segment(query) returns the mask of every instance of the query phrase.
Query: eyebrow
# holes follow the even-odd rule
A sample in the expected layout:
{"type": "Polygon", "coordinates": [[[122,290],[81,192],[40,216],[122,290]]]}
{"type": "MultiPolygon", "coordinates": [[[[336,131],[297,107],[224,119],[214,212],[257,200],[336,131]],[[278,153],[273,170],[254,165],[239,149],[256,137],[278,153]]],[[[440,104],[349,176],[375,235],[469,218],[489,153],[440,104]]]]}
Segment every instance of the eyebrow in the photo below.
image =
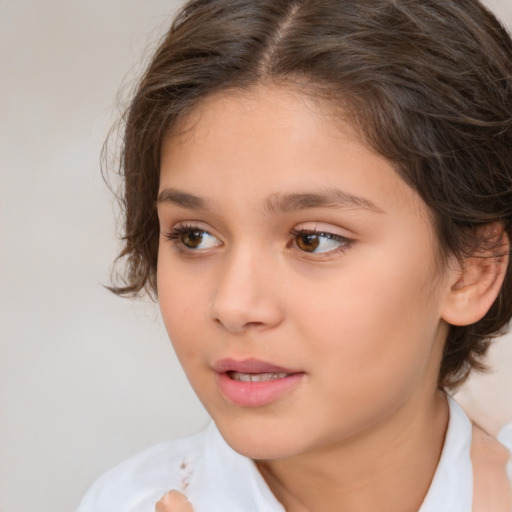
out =
{"type": "Polygon", "coordinates": [[[177,190],[168,188],[163,190],[158,194],[157,204],[168,203],[187,209],[204,210],[211,210],[210,202],[205,199],[195,195],[177,190]]]}
{"type": "MultiPolygon", "coordinates": [[[[272,215],[288,213],[292,211],[323,207],[328,208],[359,209],[364,209],[376,213],[386,213],[371,201],[367,199],[341,190],[328,188],[317,192],[310,192],[286,194],[279,193],[273,194],[266,199],[264,205],[264,209],[265,213],[272,215]]],[[[157,204],[168,203],[187,209],[200,210],[208,211],[212,209],[211,203],[206,199],[196,195],[174,189],[167,188],[162,190],[158,195],[157,204]]]]}
{"type": "Polygon", "coordinates": [[[291,211],[322,207],[327,208],[362,209],[377,213],[385,213],[384,211],[368,199],[337,189],[328,188],[317,192],[296,193],[288,194],[272,194],[265,202],[265,211],[270,214],[283,213],[287,213],[291,211]]]}

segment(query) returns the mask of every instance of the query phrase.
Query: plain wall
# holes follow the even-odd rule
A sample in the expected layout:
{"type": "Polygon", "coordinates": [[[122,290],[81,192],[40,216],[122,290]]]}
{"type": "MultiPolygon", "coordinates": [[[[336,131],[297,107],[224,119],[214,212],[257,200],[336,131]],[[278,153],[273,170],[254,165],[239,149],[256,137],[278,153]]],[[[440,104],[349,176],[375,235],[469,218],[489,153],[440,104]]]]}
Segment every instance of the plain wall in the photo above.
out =
{"type": "MultiPolygon", "coordinates": [[[[110,265],[118,249],[111,196],[100,176],[99,156],[103,140],[118,114],[116,96],[121,83],[130,83],[181,1],[164,0],[0,0],[0,386],[0,511],[5,512],[56,512],[73,510],[88,485],[98,475],[135,452],[158,441],[195,432],[204,426],[208,418],[187,384],[173,354],[155,306],[116,298],[101,285],[108,282],[110,265]]],[[[510,336],[496,343],[491,355],[498,371],[472,380],[460,396],[462,402],[493,429],[512,419],[512,342],[510,336]]],[[[512,27],[512,0],[495,0],[489,3],[508,25],[512,27]]]]}

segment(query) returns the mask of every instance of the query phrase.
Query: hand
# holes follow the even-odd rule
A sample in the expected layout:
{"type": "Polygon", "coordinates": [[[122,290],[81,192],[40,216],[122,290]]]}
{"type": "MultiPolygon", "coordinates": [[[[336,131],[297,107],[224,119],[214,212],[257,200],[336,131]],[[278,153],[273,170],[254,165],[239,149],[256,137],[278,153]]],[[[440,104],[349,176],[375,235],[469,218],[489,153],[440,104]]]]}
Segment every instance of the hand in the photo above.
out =
{"type": "Polygon", "coordinates": [[[194,512],[193,506],[188,500],[186,496],[178,491],[173,490],[168,492],[158,501],[156,505],[155,512],[194,512]]]}

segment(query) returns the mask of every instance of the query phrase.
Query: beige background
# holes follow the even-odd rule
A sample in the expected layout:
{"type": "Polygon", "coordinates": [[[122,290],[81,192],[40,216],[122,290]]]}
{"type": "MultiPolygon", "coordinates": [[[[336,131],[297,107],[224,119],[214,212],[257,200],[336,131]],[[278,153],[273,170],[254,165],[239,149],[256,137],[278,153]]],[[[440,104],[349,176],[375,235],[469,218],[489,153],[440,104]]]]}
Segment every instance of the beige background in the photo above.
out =
{"type": "MultiPolygon", "coordinates": [[[[111,198],[99,174],[99,149],[110,125],[116,117],[116,96],[120,84],[130,82],[179,3],[166,0],[0,0],[0,287],[0,511],[5,512],[71,512],[93,478],[131,454],[157,441],[195,431],[207,423],[207,417],[191,392],[172,353],[155,306],[130,302],[114,297],[100,285],[108,281],[109,265],[117,250],[111,198]]],[[[460,399],[493,430],[512,418],[512,339],[508,337],[497,343],[493,355],[496,373],[472,381],[460,399]]],[[[512,0],[488,1],[508,26],[512,26],[512,0]]]]}

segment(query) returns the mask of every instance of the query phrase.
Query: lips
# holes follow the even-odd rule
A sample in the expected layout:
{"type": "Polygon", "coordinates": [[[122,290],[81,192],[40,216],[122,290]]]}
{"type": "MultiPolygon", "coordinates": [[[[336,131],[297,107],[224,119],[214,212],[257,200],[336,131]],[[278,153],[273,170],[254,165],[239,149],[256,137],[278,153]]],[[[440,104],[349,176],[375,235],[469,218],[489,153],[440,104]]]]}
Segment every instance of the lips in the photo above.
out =
{"type": "Polygon", "coordinates": [[[217,380],[221,393],[229,402],[242,407],[261,407],[275,402],[289,394],[300,382],[305,375],[303,371],[283,367],[254,359],[247,359],[239,361],[232,359],[222,359],[214,364],[213,367],[217,375],[217,380]]]}

